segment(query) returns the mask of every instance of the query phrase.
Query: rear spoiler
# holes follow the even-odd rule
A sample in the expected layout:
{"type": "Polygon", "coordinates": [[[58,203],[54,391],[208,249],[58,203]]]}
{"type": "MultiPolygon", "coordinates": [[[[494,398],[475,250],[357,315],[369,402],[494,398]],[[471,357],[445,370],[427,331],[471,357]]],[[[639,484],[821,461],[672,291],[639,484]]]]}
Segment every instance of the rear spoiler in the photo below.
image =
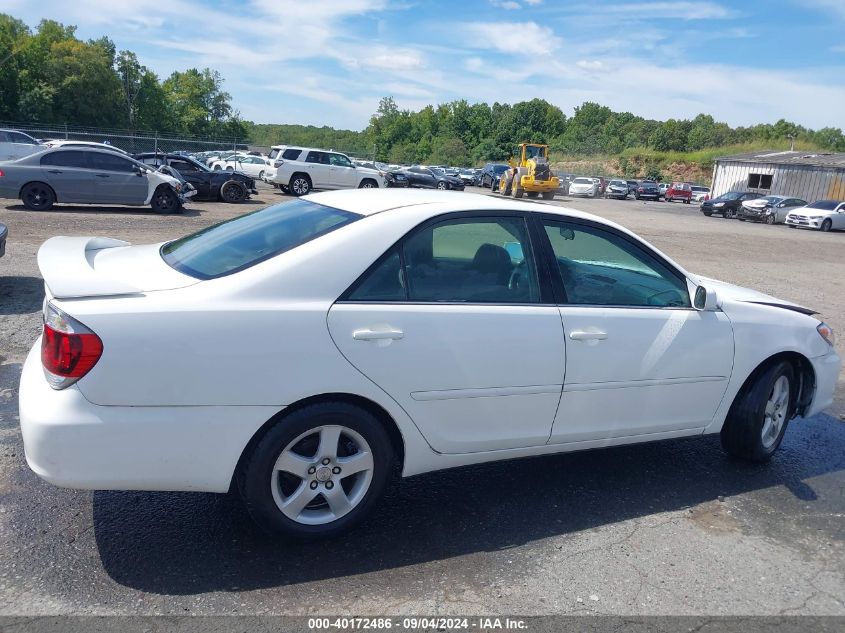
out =
{"type": "Polygon", "coordinates": [[[129,246],[129,242],[105,237],[70,237],[61,236],[48,239],[39,249],[37,257],[38,266],[46,285],[54,298],[71,298],[140,293],[140,289],[102,274],[94,269],[93,263],[96,252],[104,249],[129,246]]]}

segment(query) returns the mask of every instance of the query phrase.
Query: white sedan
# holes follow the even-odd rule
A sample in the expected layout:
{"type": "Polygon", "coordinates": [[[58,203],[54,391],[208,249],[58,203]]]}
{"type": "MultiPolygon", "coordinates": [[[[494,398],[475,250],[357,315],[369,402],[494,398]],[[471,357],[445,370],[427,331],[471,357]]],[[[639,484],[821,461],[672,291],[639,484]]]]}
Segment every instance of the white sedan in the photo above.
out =
{"type": "Polygon", "coordinates": [[[134,246],[110,238],[54,237],[42,245],[37,259],[46,284],[43,333],[25,362],[20,387],[20,419],[28,464],[40,477],[56,485],[79,488],[225,492],[236,487],[256,521],[271,532],[303,537],[329,536],[346,530],[372,510],[392,473],[414,474],[481,462],[720,432],[727,453],[760,462],[772,456],[793,416],[810,416],[830,405],[841,365],[830,328],[802,307],[753,291],[694,275],[621,226],[575,210],[471,194],[388,189],[336,191],[308,196],[248,214],[168,243],[134,246]]]}
{"type": "Polygon", "coordinates": [[[224,170],[240,172],[261,180],[265,180],[265,175],[272,169],[269,165],[269,161],[263,157],[257,156],[234,156],[227,159],[223,159],[212,162],[211,167],[214,171],[224,170]]]}
{"type": "Polygon", "coordinates": [[[568,190],[568,196],[576,196],[597,197],[600,185],[595,179],[583,177],[576,177],[570,184],[568,190]]]}
{"type": "Polygon", "coordinates": [[[832,230],[845,230],[845,201],[831,200],[818,200],[806,206],[792,210],[786,217],[785,223],[792,228],[800,227],[811,228],[826,232],[832,230]]]}

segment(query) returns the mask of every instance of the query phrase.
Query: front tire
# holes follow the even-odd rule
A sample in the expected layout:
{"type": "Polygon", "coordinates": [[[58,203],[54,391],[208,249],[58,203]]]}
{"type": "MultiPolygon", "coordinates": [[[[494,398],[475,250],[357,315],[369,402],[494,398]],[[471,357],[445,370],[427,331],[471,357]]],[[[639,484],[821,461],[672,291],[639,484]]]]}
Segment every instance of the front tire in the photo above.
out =
{"type": "Polygon", "coordinates": [[[541,197],[545,200],[553,200],[555,196],[555,192],[550,191],[548,192],[543,192],[541,197]]]}
{"type": "Polygon", "coordinates": [[[269,533],[303,539],[327,538],[345,532],[365,518],[380,498],[393,466],[393,448],[384,426],[370,413],[348,403],[316,403],[287,415],[268,431],[247,458],[239,474],[238,487],[249,513],[259,526],[269,533]]]}
{"type": "Polygon", "coordinates": [[[228,181],[221,186],[220,193],[221,198],[224,202],[233,204],[242,202],[246,199],[247,193],[245,187],[238,182],[234,181],[228,181]]]}
{"type": "Polygon", "coordinates": [[[161,185],[154,193],[150,203],[152,210],[164,214],[177,213],[181,208],[181,203],[176,193],[172,191],[168,185],[161,185]]]}
{"type": "Polygon", "coordinates": [[[439,190],[444,190],[448,189],[448,184],[444,181],[439,181],[437,184],[436,188],[439,190]]]}
{"type": "Polygon", "coordinates": [[[832,226],[832,221],[828,218],[823,221],[820,227],[820,231],[825,232],[831,231],[830,230],[832,226]]]}
{"type": "Polygon", "coordinates": [[[768,461],[779,446],[794,411],[797,392],[797,382],[793,366],[782,360],[760,370],[745,384],[733,403],[721,432],[721,442],[725,451],[732,456],[756,462],[768,461]]]}
{"type": "Polygon", "coordinates": [[[56,199],[53,190],[47,185],[43,183],[37,182],[28,184],[21,190],[21,199],[25,207],[30,210],[37,211],[45,211],[51,209],[56,199]]]}
{"type": "Polygon", "coordinates": [[[374,180],[370,179],[365,179],[360,183],[359,188],[378,188],[378,185],[374,180]]]}

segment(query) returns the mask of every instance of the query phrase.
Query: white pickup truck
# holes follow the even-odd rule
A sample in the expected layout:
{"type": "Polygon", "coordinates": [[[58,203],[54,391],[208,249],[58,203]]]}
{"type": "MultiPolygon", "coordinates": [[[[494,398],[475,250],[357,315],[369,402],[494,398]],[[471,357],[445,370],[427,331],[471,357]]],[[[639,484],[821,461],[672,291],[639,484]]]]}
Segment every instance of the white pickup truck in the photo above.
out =
{"type": "Polygon", "coordinates": [[[273,164],[276,170],[271,182],[297,196],[305,195],[314,190],[347,189],[356,188],[385,188],[386,184],[384,172],[357,166],[344,154],[319,149],[287,147],[282,157],[278,157],[273,164]]]}

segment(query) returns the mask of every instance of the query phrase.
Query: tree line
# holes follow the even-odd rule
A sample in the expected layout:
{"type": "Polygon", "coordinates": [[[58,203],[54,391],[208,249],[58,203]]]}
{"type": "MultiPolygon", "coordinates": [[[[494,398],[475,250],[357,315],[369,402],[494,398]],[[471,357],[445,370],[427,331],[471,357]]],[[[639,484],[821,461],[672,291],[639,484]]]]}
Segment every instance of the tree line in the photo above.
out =
{"type": "Polygon", "coordinates": [[[133,51],[117,51],[114,43],[107,37],[85,41],[76,38],[76,27],[63,25],[53,20],[42,20],[34,30],[12,16],[0,13],[0,120],[108,128],[119,128],[173,134],[231,139],[246,139],[247,127],[232,107],[231,96],[222,89],[223,79],[215,70],[194,68],[174,72],[163,80],[141,63],[133,51]]]}

